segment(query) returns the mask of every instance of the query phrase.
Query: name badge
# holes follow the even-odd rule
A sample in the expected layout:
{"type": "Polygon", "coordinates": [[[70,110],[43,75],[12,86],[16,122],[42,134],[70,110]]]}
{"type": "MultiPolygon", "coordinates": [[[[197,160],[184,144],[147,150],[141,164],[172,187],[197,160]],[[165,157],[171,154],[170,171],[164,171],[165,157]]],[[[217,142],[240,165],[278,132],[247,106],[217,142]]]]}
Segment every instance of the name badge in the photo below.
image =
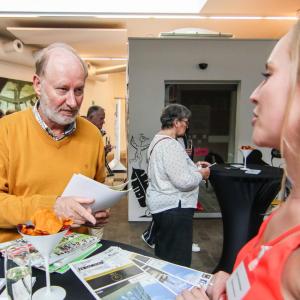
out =
{"type": "Polygon", "coordinates": [[[247,273],[243,262],[241,262],[237,268],[231,275],[227,281],[226,284],[226,291],[228,299],[229,300],[239,300],[243,299],[243,298],[249,290],[250,288],[250,283],[248,279],[247,273]]]}

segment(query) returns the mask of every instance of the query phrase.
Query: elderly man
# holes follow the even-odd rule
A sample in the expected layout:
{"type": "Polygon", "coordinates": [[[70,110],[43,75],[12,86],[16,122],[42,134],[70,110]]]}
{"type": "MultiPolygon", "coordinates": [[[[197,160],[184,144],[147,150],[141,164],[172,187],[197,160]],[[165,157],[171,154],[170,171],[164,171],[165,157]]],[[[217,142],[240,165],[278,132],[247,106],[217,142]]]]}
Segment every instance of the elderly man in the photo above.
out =
{"type": "Polygon", "coordinates": [[[78,113],[83,100],[84,87],[87,76],[87,69],[84,63],[72,48],[64,44],[52,44],[40,52],[36,58],[36,72],[33,78],[33,85],[38,98],[34,108],[12,114],[0,120],[0,218],[0,242],[17,238],[16,224],[27,222],[35,211],[42,208],[52,208],[59,217],[68,217],[73,219],[75,228],[88,222],[98,226],[107,222],[108,212],[102,211],[92,214],[90,207],[94,200],[75,197],[60,197],[60,196],[73,173],[80,173],[101,182],[105,180],[104,153],[103,141],[96,128],[83,118],[79,117],[78,113]]]}
{"type": "MultiPolygon", "coordinates": [[[[87,114],[87,119],[97,127],[100,131],[102,135],[102,136],[106,135],[106,131],[103,128],[103,126],[105,122],[105,111],[103,107],[96,105],[92,105],[94,106],[89,107],[87,114]]],[[[110,152],[112,149],[111,145],[109,142],[106,146],[105,144],[105,150],[106,154],[110,152]]]]}
{"type": "Polygon", "coordinates": [[[103,126],[105,122],[105,111],[103,107],[96,105],[92,105],[94,106],[90,106],[87,113],[87,119],[91,122],[101,131],[102,135],[105,135],[106,132],[104,131],[103,126]]]}
{"type": "MultiPolygon", "coordinates": [[[[97,127],[100,131],[102,136],[103,136],[107,133],[106,132],[103,128],[103,126],[105,122],[105,111],[103,107],[96,105],[94,105],[89,107],[87,114],[87,119],[97,127]]],[[[108,173],[109,176],[113,176],[113,172],[110,168],[106,158],[107,154],[112,151],[112,147],[109,141],[108,141],[105,146],[105,165],[107,169],[108,173]]]]}

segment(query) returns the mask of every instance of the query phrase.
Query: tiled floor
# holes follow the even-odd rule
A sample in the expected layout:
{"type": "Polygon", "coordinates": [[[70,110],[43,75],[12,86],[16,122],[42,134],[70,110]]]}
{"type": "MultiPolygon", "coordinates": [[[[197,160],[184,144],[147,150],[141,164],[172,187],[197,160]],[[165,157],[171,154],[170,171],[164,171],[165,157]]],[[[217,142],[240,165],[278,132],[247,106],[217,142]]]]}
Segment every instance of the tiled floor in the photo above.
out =
{"type": "MultiPolygon", "coordinates": [[[[193,253],[192,258],[192,263],[191,267],[206,272],[212,272],[216,265],[221,254],[222,246],[222,219],[194,219],[194,241],[198,243],[201,248],[201,252],[193,253]]],[[[126,197],[119,204],[112,208],[111,213],[110,222],[106,225],[103,238],[105,239],[117,241],[132,245],[145,250],[150,253],[154,253],[154,250],[150,248],[142,241],[140,237],[142,233],[148,225],[148,222],[128,222],[127,217],[128,206],[126,197]]]]}

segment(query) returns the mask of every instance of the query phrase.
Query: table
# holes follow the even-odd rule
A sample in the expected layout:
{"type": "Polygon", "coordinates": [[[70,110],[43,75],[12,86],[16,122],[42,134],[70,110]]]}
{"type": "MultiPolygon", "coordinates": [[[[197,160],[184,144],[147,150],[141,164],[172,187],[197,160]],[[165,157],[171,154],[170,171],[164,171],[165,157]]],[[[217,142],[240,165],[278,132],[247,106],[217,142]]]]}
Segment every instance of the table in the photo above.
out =
{"type": "MultiPolygon", "coordinates": [[[[66,299],[85,299],[83,300],[95,299],[89,291],[71,270],[68,270],[65,274],[61,274],[55,273],[50,274],[51,285],[55,285],[62,286],[66,291],[66,299]]],[[[102,247],[101,247],[91,255],[94,255],[103,251],[112,246],[117,246],[121,248],[129,251],[136,252],[140,254],[153,257],[153,255],[143,250],[126,244],[105,240],[101,240],[102,247]]],[[[36,282],[33,287],[33,293],[38,289],[46,285],[45,274],[43,271],[33,268],[33,274],[36,278],[36,282]]],[[[0,260],[0,277],[4,277],[4,260],[2,257],[0,260]]]]}
{"type": "Polygon", "coordinates": [[[238,252],[244,244],[257,234],[259,228],[263,220],[265,212],[280,189],[281,180],[283,173],[282,169],[269,166],[257,165],[248,165],[247,168],[261,170],[261,173],[256,175],[248,174],[241,170],[236,168],[232,168],[229,164],[219,164],[211,168],[210,180],[215,192],[221,209],[223,224],[223,246],[221,258],[214,272],[221,270],[231,273],[238,252]]]}

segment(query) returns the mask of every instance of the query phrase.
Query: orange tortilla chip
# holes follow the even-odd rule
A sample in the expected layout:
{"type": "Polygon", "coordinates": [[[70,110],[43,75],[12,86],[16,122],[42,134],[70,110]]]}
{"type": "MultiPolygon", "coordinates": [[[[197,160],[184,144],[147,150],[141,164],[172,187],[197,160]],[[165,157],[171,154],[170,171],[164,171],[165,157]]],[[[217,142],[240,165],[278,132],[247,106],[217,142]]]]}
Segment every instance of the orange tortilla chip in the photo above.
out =
{"type": "Polygon", "coordinates": [[[254,150],[255,148],[249,145],[242,145],[240,149],[243,150],[254,150]]]}
{"type": "Polygon", "coordinates": [[[24,234],[36,236],[39,235],[46,235],[58,233],[60,231],[68,229],[73,223],[72,219],[67,219],[63,220],[59,219],[52,210],[48,209],[42,209],[37,211],[36,211],[31,221],[32,221],[33,225],[26,225],[22,224],[18,225],[18,230],[24,234]]]}
{"type": "Polygon", "coordinates": [[[71,219],[67,219],[63,220],[59,219],[52,210],[48,209],[42,209],[37,211],[36,211],[31,221],[32,221],[33,225],[23,225],[23,224],[18,226],[19,230],[24,234],[36,236],[37,235],[46,235],[58,233],[59,231],[68,229],[73,222],[71,219]]]}
{"type": "Polygon", "coordinates": [[[48,234],[53,234],[59,232],[63,225],[62,221],[58,218],[57,217],[52,210],[47,209],[43,209],[35,212],[32,221],[35,226],[35,231],[46,232],[50,233],[48,234]]]}

